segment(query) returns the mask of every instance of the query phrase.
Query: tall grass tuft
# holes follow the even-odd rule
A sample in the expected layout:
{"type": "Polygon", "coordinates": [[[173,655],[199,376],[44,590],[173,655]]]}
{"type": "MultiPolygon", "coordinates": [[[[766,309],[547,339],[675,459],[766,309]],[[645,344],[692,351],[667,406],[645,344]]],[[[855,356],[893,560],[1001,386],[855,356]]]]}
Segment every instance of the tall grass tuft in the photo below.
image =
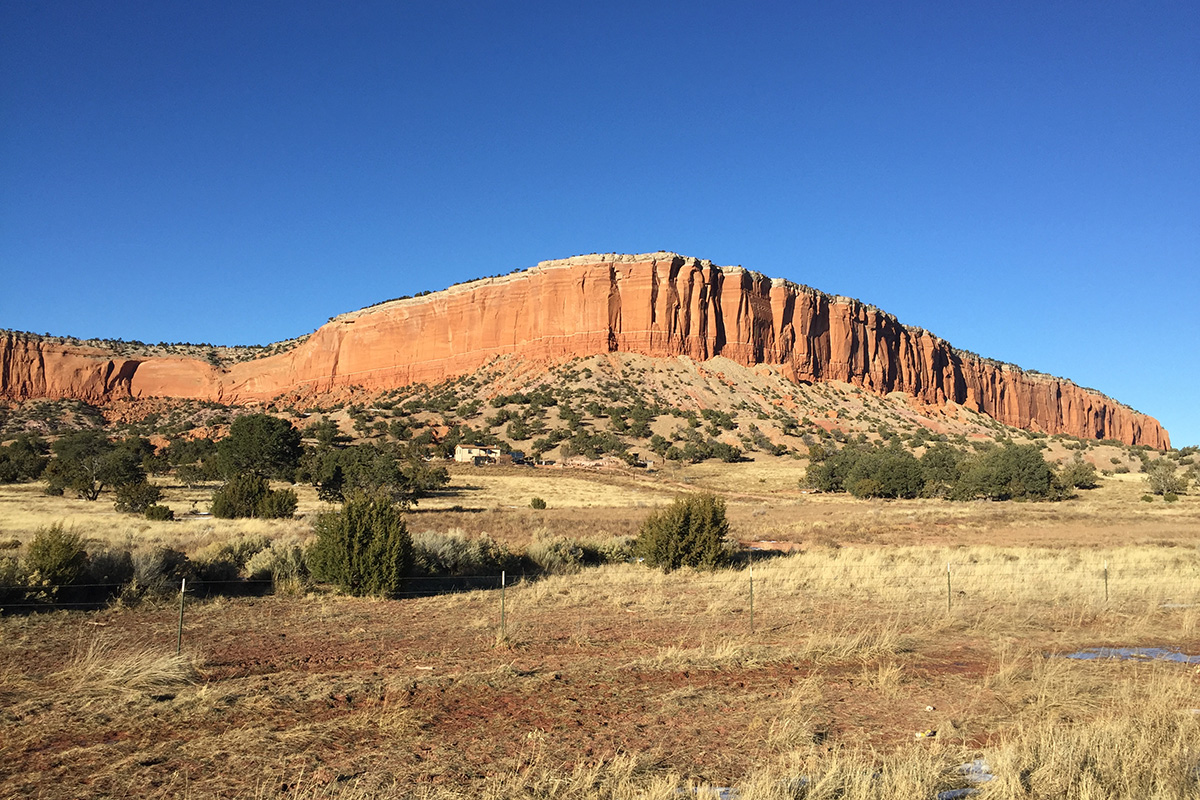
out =
{"type": "Polygon", "coordinates": [[[120,652],[109,641],[95,636],[86,645],[76,648],[70,663],[55,676],[77,692],[90,692],[131,691],[153,693],[174,689],[197,681],[198,673],[192,657],[185,654],[164,653],[162,648],[148,647],[120,652]]]}

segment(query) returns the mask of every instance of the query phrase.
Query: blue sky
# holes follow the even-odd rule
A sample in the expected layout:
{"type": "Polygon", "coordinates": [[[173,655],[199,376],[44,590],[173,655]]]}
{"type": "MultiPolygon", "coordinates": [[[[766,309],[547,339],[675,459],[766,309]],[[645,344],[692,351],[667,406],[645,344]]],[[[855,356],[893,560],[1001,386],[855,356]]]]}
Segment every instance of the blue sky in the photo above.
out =
{"type": "Polygon", "coordinates": [[[160,341],[263,343],[307,333],[337,314],[385,299],[580,253],[673,250],[860,298],[979,354],[1074,379],[1159,418],[1177,446],[1200,443],[1200,10],[1194,2],[705,3],[95,2],[0,2],[0,326],[38,332],[160,341]]]}

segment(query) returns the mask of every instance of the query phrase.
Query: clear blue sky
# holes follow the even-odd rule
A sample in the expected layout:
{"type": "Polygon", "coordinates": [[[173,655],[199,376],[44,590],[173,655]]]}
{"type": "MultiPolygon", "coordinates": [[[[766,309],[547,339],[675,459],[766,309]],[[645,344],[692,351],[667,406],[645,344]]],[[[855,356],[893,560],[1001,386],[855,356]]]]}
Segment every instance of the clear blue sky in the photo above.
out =
{"type": "Polygon", "coordinates": [[[79,336],[222,343],[264,343],[310,332],[330,316],[393,297],[580,253],[672,250],[861,298],[974,352],[1076,380],[1161,419],[1177,447],[1200,442],[1200,5],[1191,2],[687,3],[100,2],[0,0],[0,327],[79,336]]]}

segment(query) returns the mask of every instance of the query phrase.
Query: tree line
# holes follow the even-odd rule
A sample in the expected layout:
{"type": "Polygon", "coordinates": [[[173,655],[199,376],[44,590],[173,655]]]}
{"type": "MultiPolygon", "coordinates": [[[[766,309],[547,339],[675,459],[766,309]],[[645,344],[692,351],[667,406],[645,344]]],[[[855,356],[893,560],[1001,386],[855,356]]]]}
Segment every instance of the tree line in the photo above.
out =
{"type": "Polygon", "coordinates": [[[100,430],[79,431],[64,435],[49,444],[37,436],[24,435],[0,449],[0,484],[44,480],[47,495],[61,496],[69,492],[91,502],[110,492],[118,511],[143,514],[156,519],[172,519],[171,509],[157,505],[163,493],[148,477],[172,472],[187,486],[221,480],[212,497],[212,514],[224,518],[247,517],[275,518],[292,516],[298,503],[293,489],[270,489],[270,480],[312,484],[323,501],[341,502],[349,490],[380,491],[404,506],[449,481],[447,470],[425,462],[418,452],[399,443],[350,444],[331,420],[319,423],[308,430],[316,444],[304,446],[302,433],[285,420],[266,414],[251,414],[236,418],[223,439],[180,439],[157,451],[146,438],[134,436],[113,440],[100,430]]]}
{"type": "Polygon", "coordinates": [[[1060,500],[1071,496],[1075,489],[1091,489],[1098,485],[1097,472],[1092,464],[1078,457],[1058,471],[1044,460],[1040,446],[1007,443],[969,454],[942,442],[927,448],[919,458],[893,441],[882,448],[852,443],[838,450],[827,451],[819,444],[809,448],[810,464],[803,483],[807,488],[827,492],[846,492],[856,497],[908,499],[920,497],[934,497],[955,500],[1060,500]]]}

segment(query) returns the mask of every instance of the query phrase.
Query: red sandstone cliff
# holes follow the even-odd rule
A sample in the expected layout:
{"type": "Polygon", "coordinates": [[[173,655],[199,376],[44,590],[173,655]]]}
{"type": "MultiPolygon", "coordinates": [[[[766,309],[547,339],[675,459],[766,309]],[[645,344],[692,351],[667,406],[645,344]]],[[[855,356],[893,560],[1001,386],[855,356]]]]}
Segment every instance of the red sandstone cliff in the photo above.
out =
{"type": "Polygon", "coordinates": [[[287,392],[318,393],[346,385],[378,391],[415,382],[433,382],[473,371],[500,354],[550,361],[617,350],[664,357],[684,355],[700,360],[720,355],[744,364],[774,363],[796,381],[841,380],[881,394],[900,390],[932,405],[952,401],[1017,427],[1168,448],[1168,434],[1154,419],[1070,382],[962,353],[932,334],[900,324],[893,316],[852,299],[836,297],[739,268],[722,267],[669,253],[638,255],[594,255],[549,262],[510,276],[475,281],[418,298],[394,301],[335,318],[291,351],[221,369],[195,359],[118,357],[98,348],[64,345],[22,334],[0,333],[0,398],[68,397],[97,402],[116,397],[169,396],[235,402],[269,399],[287,392]]]}

